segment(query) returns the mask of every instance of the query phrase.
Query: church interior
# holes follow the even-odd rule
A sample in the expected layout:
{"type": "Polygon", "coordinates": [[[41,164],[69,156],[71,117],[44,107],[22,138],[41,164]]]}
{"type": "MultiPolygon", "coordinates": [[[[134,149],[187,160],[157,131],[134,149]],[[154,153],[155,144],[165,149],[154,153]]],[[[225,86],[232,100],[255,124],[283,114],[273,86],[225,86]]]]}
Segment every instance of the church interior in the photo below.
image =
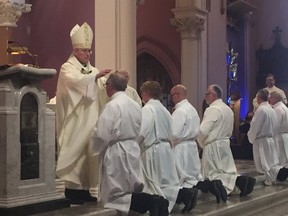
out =
{"type": "MultiPolygon", "coordinates": [[[[61,66],[67,59],[72,51],[69,33],[75,24],[89,23],[95,33],[92,47],[91,64],[100,69],[109,68],[113,71],[124,69],[131,73],[129,84],[138,91],[142,83],[148,80],[155,80],[160,83],[164,93],[162,102],[170,112],[173,108],[170,91],[174,85],[181,83],[187,87],[189,100],[197,110],[200,117],[203,113],[203,100],[207,86],[214,83],[220,85],[224,92],[224,99],[234,112],[234,128],[231,147],[239,172],[257,177],[257,191],[249,197],[241,199],[232,195],[227,204],[220,205],[212,204],[211,197],[202,196],[198,206],[189,214],[199,215],[288,215],[285,206],[288,201],[288,188],[285,183],[265,188],[261,183],[262,177],[257,174],[247,148],[243,149],[239,127],[244,120],[247,113],[253,110],[252,101],[259,89],[265,87],[265,76],[273,73],[276,77],[276,86],[288,93],[288,33],[287,0],[121,0],[84,0],[0,0],[0,69],[4,70],[11,66],[21,64],[34,68],[43,69],[44,76],[37,78],[36,85],[40,85],[43,91],[39,96],[39,100],[48,102],[55,97],[58,74],[61,66]],[[16,4],[16,13],[14,6],[10,4],[16,4]]],[[[34,214],[39,216],[58,215],[117,215],[115,211],[91,205],[85,205],[34,214]]],[[[57,178],[54,186],[58,192],[63,193],[63,183],[57,178]]],[[[0,189],[0,210],[8,205],[0,189]]],[[[51,114],[48,110],[45,115],[49,121],[51,114]]],[[[177,209],[171,215],[181,215],[177,209]]],[[[7,93],[11,87],[3,87],[7,93]]]]}

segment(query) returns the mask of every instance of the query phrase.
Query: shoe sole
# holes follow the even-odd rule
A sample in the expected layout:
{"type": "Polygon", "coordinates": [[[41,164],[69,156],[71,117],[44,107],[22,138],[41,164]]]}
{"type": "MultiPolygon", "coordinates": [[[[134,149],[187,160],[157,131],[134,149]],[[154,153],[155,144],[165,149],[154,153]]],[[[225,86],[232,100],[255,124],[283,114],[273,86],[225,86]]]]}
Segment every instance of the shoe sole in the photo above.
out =
{"type": "Polygon", "coordinates": [[[188,212],[188,210],[192,204],[194,195],[192,191],[191,192],[189,188],[188,191],[185,193],[189,193],[189,198],[188,195],[186,198],[185,196],[185,201],[183,201],[184,205],[185,205],[181,212],[182,213],[188,212]]]}
{"type": "Polygon", "coordinates": [[[198,191],[199,190],[195,189],[196,190],[192,189],[193,191],[192,190],[193,196],[193,200],[189,208],[188,207],[188,212],[189,212],[196,206],[197,202],[198,191]]]}
{"type": "Polygon", "coordinates": [[[223,202],[226,202],[227,200],[227,192],[225,188],[220,180],[218,180],[216,181],[218,188],[218,189],[220,192],[221,198],[223,202]]]}
{"type": "Polygon", "coordinates": [[[221,200],[221,190],[220,192],[218,184],[223,183],[219,180],[214,180],[210,182],[210,184],[209,191],[216,197],[216,201],[218,205],[219,204],[221,200]]]}
{"type": "Polygon", "coordinates": [[[169,212],[168,209],[169,205],[169,201],[167,200],[163,197],[161,197],[160,201],[159,216],[169,216],[169,212]]]}
{"type": "Polygon", "coordinates": [[[244,197],[247,193],[247,188],[249,180],[250,179],[246,176],[245,175],[244,188],[241,189],[240,187],[241,192],[240,193],[240,197],[244,197]]]}

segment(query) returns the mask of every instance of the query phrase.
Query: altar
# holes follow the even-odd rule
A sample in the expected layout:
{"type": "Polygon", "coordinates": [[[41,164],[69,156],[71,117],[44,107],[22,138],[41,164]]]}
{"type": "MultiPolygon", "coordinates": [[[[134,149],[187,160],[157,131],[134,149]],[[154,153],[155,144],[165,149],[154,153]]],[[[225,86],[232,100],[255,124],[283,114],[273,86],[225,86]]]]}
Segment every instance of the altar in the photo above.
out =
{"type": "Polygon", "coordinates": [[[39,212],[62,208],[70,206],[69,202],[64,198],[63,194],[56,192],[55,185],[55,113],[46,106],[47,100],[47,94],[41,87],[41,81],[51,77],[56,74],[56,69],[42,69],[24,66],[24,64],[0,69],[0,152],[0,215],[28,215],[39,212]]]}

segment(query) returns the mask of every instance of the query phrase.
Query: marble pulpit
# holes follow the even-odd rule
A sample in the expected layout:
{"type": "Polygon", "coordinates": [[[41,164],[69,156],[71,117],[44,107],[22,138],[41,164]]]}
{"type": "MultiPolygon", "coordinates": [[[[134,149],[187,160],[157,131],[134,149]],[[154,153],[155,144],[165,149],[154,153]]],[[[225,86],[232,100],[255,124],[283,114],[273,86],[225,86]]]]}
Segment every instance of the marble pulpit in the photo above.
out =
{"type": "Polygon", "coordinates": [[[53,69],[41,69],[19,65],[0,69],[0,172],[0,215],[29,215],[37,212],[46,211],[59,208],[68,207],[69,203],[64,199],[62,194],[56,192],[55,187],[55,113],[46,106],[47,94],[41,87],[41,81],[52,77],[57,71],[53,69]]]}

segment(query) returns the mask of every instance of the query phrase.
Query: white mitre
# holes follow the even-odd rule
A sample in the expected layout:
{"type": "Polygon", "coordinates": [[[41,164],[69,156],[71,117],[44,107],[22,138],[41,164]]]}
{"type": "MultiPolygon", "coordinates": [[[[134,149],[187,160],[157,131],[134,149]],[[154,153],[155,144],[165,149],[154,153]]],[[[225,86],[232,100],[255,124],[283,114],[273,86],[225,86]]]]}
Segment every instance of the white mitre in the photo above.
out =
{"type": "Polygon", "coordinates": [[[92,42],[93,38],[93,32],[90,26],[85,22],[81,27],[77,24],[74,26],[70,33],[71,41],[72,41],[73,49],[78,48],[91,49],[92,42]]]}

